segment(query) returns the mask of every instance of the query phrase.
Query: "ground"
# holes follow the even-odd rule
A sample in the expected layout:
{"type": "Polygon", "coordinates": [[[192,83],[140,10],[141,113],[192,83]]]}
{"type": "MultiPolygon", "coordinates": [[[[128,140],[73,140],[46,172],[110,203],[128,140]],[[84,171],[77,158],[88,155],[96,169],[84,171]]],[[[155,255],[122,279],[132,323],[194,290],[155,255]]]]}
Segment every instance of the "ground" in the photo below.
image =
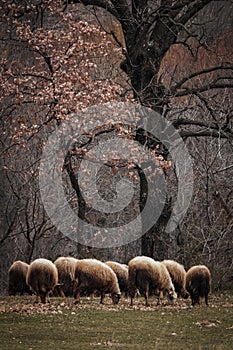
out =
{"type": "Polygon", "coordinates": [[[62,350],[116,349],[149,350],[167,349],[224,350],[232,349],[233,339],[233,292],[227,292],[210,295],[208,308],[205,304],[203,299],[200,306],[192,307],[190,301],[179,300],[175,306],[170,306],[165,303],[160,306],[156,306],[156,300],[152,298],[150,307],[145,307],[143,298],[138,298],[132,308],[129,304],[129,299],[121,298],[119,305],[112,305],[111,300],[106,298],[106,305],[99,305],[99,298],[82,298],[80,305],[74,305],[72,298],[51,298],[51,303],[46,305],[39,304],[33,305],[34,296],[10,297],[0,297],[0,346],[1,350],[32,350],[36,349],[45,350],[55,349],[62,350]]]}

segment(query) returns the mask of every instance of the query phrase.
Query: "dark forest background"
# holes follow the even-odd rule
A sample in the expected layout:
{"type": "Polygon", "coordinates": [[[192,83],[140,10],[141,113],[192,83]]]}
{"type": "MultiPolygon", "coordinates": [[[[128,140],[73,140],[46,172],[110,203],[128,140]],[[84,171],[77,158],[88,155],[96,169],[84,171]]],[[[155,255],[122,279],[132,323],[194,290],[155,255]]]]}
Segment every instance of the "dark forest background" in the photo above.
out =
{"type": "MultiPolygon", "coordinates": [[[[209,267],[213,276],[213,289],[232,288],[233,278],[233,136],[232,91],[233,84],[232,17],[232,1],[79,1],[71,2],[33,1],[2,1],[0,8],[2,22],[0,27],[1,79],[0,121],[1,125],[0,198],[0,293],[7,292],[7,271],[12,263],[19,259],[29,263],[36,258],[43,257],[54,260],[59,256],[71,255],[78,258],[93,257],[103,260],[113,260],[126,263],[134,256],[144,254],[159,260],[170,258],[184,264],[186,269],[195,264],[203,263],[209,267]],[[48,137],[62,122],[62,116],[99,102],[133,101],[151,108],[172,122],[187,146],[193,161],[194,187],[192,200],[184,219],[172,233],[166,233],[165,229],[176,197],[177,185],[176,171],[164,149],[157,153],[158,143],[140,130],[136,130],[132,137],[162,158],[169,190],[166,206],[156,225],[140,239],[124,246],[102,249],[83,246],[65,236],[54,227],[45,211],[41,201],[38,180],[38,168],[43,147],[48,137]]],[[[70,202],[80,215],[88,219],[92,214],[91,210],[78,194],[79,182],[72,182],[72,170],[79,166],[87,151],[80,141],[76,152],[65,165],[64,182],[70,202]]],[[[117,181],[127,176],[127,166],[104,164],[97,180],[105,200],[112,200],[117,181]]],[[[141,211],[144,180],[134,168],[135,188],[136,193],[130,209],[135,213],[141,211]]],[[[99,130],[93,130],[92,146],[110,135],[118,134],[119,130],[103,127],[100,134],[99,130]]],[[[110,219],[105,217],[106,228],[110,219]]],[[[99,221],[93,213],[92,220],[99,221]]]]}

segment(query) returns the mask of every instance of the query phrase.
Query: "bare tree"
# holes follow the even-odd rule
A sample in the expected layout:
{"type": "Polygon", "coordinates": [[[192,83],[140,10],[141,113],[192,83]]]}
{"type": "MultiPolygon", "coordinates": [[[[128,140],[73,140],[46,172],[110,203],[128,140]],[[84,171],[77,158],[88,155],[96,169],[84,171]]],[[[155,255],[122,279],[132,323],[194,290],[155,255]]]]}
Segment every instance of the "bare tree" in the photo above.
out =
{"type": "MultiPolygon", "coordinates": [[[[122,49],[125,59],[121,62],[121,67],[129,78],[133,94],[136,100],[158,112],[171,121],[185,140],[190,137],[198,138],[203,137],[225,138],[232,142],[233,134],[231,116],[230,90],[233,86],[232,77],[232,52],[228,52],[227,33],[231,31],[229,13],[232,6],[230,2],[222,1],[216,2],[208,0],[196,1],[125,1],[86,0],[80,1],[74,0],[73,3],[85,5],[92,13],[98,14],[95,10],[99,8],[110,13],[121,25],[124,40],[120,41],[114,31],[110,32],[122,49]],[[226,47],[220,47],[223,37],[226,47]],[[225,26],[221,25],[224,18],[225,26]],[[214,32],[214,36],[210,33],[214,32]]],[[[169,254],[169,247],[174,237],[166,237],[164,229],[171,213],[171,202],[172,198],[168,199],[167,204],[163,213],[157,223],[142,239],[142,253],[159,258],[169,254]]],[[[136,140],[152,149],[157,147],[156,140],[148,142],[149,136],[139,126],[136,136],[136,140]]],[[[141,199],[144,195],[142,182],[141,187],[141,199]]],[[[167,155],[165,149],[162,155],[166,159],[167,155]]]]}

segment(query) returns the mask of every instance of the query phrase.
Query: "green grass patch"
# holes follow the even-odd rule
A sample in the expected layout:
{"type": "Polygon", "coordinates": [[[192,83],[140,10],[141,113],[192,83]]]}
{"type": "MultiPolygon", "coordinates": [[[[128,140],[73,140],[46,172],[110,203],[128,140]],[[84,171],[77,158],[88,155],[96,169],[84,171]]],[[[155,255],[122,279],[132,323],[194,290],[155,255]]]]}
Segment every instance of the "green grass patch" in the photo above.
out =
{"type": "Polygon", "coordinates": [[[0,297],[0,350],[32,350],[36,349],[45,350],[57,350],[122,349],[126,350],[187,349],[203,350],[208,349],[215,350],[232,349],[233,339],[233,312],[232,295],[227,294],[219,297],[212,297],[210,301],[210,307],[206,307],[203,303],[200,307],[190,307],[190,301],[181,301],[176,307],[166,306],[155,306],[155,300],[150,308],[144,307],[144,300],[140,298],[133,309],[129,307],[129,300],[122,300],[119,305],[113,306],[108,299],[107,304],[103,306],[99,305],[99,299],[90,300],[84,299],[80,305],[73,305],[73,299],[59,299],[53,298],[50,305],[33,305],[33,298],[29,297],[0,297]]]}

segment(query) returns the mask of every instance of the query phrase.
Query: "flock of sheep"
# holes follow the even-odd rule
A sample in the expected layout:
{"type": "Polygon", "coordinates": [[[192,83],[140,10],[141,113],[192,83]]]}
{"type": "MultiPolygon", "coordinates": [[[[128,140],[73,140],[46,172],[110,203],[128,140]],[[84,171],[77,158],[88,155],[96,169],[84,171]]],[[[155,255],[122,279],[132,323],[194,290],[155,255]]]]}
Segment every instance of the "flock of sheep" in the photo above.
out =
{"type": "Polygon", "coordinates": [[[37,296],[35,302],[39,302],[39,298],[42,303],[49,301],[49,295],[64,297],[69,296],[74,296],[75,303],[80,303],[80,298],[84,295],[89,295],[94,293],[100,296],[100,303],[104,303],[105,294],[110,294],[114,304],[118,303],[123,292],[130,297],[130,305],[132,306],[135,297],[139,294],[145,297],[146,306],[148,304],[148,299],[150,295],[158,295],[158,305],[165,294],[167,296],[169,303],[174,303],[177,297],[188,298],[189,294],[193,305],[200,304],[200,297],[204,297],[206,305],[208,305],[208,296],[210,289],[211,275],[209,270],[206,266],[202,265],[193,266],[186,272],[182,265],[172,260],[165,260],[160,262],[145,256],[138,256],[129,261],[128,265],[112,261],[102,262],[96,259],[78,259],[71,257],[59,257],[55,262],[42,258],[34,260],[30,265],[18,260],[13,263],[8,271],[9,275],[9,295],[29,293],[33,293],[37,296]]]}

